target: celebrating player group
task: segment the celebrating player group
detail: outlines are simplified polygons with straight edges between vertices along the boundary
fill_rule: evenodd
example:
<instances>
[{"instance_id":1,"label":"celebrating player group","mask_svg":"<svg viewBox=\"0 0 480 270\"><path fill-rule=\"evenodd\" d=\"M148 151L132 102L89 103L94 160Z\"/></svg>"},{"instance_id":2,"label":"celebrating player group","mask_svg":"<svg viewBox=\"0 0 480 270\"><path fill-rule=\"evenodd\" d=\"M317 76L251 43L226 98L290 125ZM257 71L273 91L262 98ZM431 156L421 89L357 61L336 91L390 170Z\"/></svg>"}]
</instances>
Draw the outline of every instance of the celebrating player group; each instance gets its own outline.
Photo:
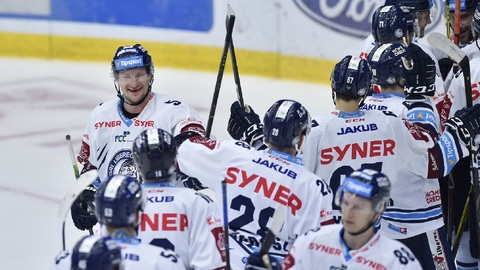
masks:
<instances>
[{"instance_id":1,"label":"celebrating player group","mask_svg":"<svg viewBox=\"0 0 480 270\"><path fill-rule=\"evenodd\" d=\"M476 136L480 134L480 102L478 88L480 84L480 8L477 0L450 1L446 3L447 20L454 33L455 42L426 41L425 28L437 11L430 0L388 0L372 14L372 33L355 52L340 59L331 72L332 110L328 114L312 116L300 101L281 96L262 117L241 100L232 102L227 130L232 140L215 140L210 138L199 115L192 107L177 99L152 91L154 79L153 59L143 45L120 46L114 54L111 66L117 97L96 106L88 121L77 160L82 166L82 173L98 170L98 178L81 193L70 207L73 223L80 230L91 230L94 234L81 238L75 246L60 253L52 264L53 269L378 269L479 269L478 176ZM466 61L456 62L451 50L465 57Z\"/></svg>"}]
</instances>

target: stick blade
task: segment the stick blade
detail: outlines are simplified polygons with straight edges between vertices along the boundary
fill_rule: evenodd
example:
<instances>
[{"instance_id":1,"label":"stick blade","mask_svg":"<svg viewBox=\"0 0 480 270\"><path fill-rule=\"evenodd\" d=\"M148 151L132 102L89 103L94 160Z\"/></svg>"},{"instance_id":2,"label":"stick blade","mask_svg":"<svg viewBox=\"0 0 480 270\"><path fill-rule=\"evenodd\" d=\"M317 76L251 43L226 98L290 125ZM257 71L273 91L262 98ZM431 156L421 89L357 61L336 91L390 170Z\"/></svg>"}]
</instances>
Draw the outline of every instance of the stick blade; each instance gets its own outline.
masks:
<instances>
[{"instance_id":1,"label":"stick blade","mask_svg":"<svg viewBox=\"0 0 480 270\"><path fill-rule=\"evenodd\" d=\"M234 11L230 5L231 4L227 4L227 18L231 17L235 18L236 16Z\"/></svg>"},{"instance_id":2,"label":"stick blade","mask_svg":"<svg viewBox=\"0 0 480 270\"><path fill-rule=\"evenodd\" d=\"M466 58L466 54L456 45L449 39L445 36L439 33L435 32L429 35L427 39L430 44L431 45L436 48L440 50L446 54L454 60L455 62L460 63L465 56Z\"/></svg>"},{"instance_id":3,"label":"stick blade","mask_svg":"<svg viewBox=\"0 0 480 270\"><path fill-rule=\"evenodd\" d=\"M65 194L62 200L58 210L58 218L62 221L66 219L67 214L72 204L85 188L87 188L98 176L97 170L90 170L81 175L69 189Z\"/></svg>"},{"instance_id":4,"label":"stick blade","mask_svg":"<svg viewBox=\"0 0 480 270\"><path fill-rule=\"evenodd\" d=\"M286 211L286 207L282 206L284 205L279 205L276 209L271 220L269 228L265 236L260 250L260 254L262 255L266 254L275 240L275 238L279 233L285 221L287 212Z\"/></svg>"},{"instance_id":5,"label":"stick blade","mask_svg":"<svg viewBox=\"0 0 480 270\"><path fill-rule=\"evenodd\" d=\"M278 235L286 219L286 207L284 207L281 205L279 205L275 211L270 224L269 229L276 235Z\"/></svg>"}]
</instances>

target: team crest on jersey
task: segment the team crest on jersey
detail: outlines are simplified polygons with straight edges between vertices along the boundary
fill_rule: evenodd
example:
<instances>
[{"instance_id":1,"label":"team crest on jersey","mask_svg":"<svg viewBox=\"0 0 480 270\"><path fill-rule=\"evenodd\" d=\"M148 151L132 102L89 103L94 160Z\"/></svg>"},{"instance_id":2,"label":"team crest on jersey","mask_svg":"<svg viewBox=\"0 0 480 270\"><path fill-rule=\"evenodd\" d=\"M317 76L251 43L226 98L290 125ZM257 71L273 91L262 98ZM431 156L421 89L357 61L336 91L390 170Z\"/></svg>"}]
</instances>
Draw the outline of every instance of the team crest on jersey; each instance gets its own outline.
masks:
<instances>
[{"instance_id":1,"label":"team crest on jersey","mask_svg":"<svg viewBox=\"0 0 480 270\"><path fill-rule=\"evenodd\" d=\"M111 176L116 174L120 174L125 175L138 179L138 175L133 159L133 155L131 151L129 150L121 150L114 155L108 166L108 176Z\"/></svg>"}]
</instances>

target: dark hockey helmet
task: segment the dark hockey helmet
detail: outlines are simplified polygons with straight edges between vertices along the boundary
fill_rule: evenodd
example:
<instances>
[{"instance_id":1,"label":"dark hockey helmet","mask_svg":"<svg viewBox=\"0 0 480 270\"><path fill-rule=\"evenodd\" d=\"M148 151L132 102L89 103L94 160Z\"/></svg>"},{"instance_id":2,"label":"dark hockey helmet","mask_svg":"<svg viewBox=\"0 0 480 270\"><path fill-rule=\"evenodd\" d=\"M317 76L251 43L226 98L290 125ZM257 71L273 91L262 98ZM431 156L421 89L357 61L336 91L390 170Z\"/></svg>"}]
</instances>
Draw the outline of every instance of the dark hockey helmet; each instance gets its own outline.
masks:
<instances>
[{"instance_id":1,"label":"dark hockey helmet","mask_svg":"<svg viewBox=\"0 0 480 270\"><path fill-rule=\"evenodd\" d=\"M271 143L278 146L285 147L289 147L296 146L299 141L302 134L308 135L311 127L311 119L308 112L300 103L293 100L283 99L285 100L278 100L269 108L264 117L264 128L263 126L264 140L267 143Z\"/></svg>"},{"instance_id":2,"label":"dark hockey helmet","mask_svg":"<svg viewBox=\"0 0 480 270\"><path fill-rule=\"evenodd\" d=\"M140 175L143 180L164 178L167 180L170 176L174 174L177 149L175 141L172 135L161 129L150 128L150 129L145 130L138 135L133 144L133 160L134 160Z\"/></svg>"},{"instance_id":3,"label":"dark hockey helmet","mask_svg":"<svg viewBox=\"0 0 480 270\"><path fill-rule=\"evenodd\" d=\"M372 72L372 82L379 85L392 85L396 84L399 85L404 75L404 69L406 68L411 69L413 65L412 59L407 52L407 48L403 44L394 42L394 43L377 44L369 54L368 59Z\"/></svg>"},{"instance_id":4,"label":"dark hockey helmet","mask_svg":"<svg viewBox=\"0 0 480 270\"><path fill-rule=\"evenodd\" d=\"M77 242L73 249L71 257L71 270L101 270L122 269L122 260L121 249L113 239L106 237L100 237L93 235L87 235Z\"/></svg>"},{"instance_id":5,"label":"dark hockey helmet","mask_svg":"<svg viewBox=\"0 0 480 270\"><path fill-rule=\"evenodd\" d=\"M335 66L332 72L331 77L332 96L335 103L335 97L334 93L340 93L355 98L361 98L361 104L365 97L371 93L371 87L372 73L367 60L356 57L352 57L351 55L347 55L339 62Z\"/></svg>"},{"instance_id":6,"label":"dark hockey helmet","mask_svg":"<svg viewBox=\"0 0 480 270\"><path fill-rule=\"evenodd\" d=\"M120 46L117 50L115 54L111 63L112 72L116 80L118 77L119 71L126 70L134 68L145 67L148 74L154 74L154 68L152 58L146 49L140 44L136 44L132 46Z\"/></svg>"},{"instance_id":7,"label":"dark hockey helmet","mask_svg":"<svg viewBox=\"0 0 480 270\"><path fill-rule=\"evenodd\" d=\"M146 203L141 186L135 179L124 175L113 175L106 179L108 180L102 182L95 195L95 214L100 224L107 225L115 228L131 226L134 223L137 216L137 210L143 210Z\"/></svg>"},{"instance_id":8,"label":"dark hockey helmet","mask_svg":"<svg viewBox=\"0 0 480 270\"><path fill-rule=\"evenodd\" d=\"M394 5L397 1L398 0L386 0L384 4L384 6L390 5Z\"/></svg>"},{"instance_id":9,"label":"dark hockey helmet","mask_svg":"<svg viewBox=\"0 0 480 270\"><path fill-rule=\"evenodd\" d=\"M397 3L397 5L402 6L409 8L410 11L418 11L427 10L433 7L433 3L432 0L398 0Z\"/></svg>"},{"instance_id":10,"label":"dark hockey helmet","mask_svg":"<svg viewBox=\"0 0 480 270\"><path fill-rule=\"evenodd\" d=\"M462 11L474 9L478 6L478 0L461 0L460 3L460 10ZM449 3L450 11L455 11L456 3L456 1L454 0L449 0Z\"/></svg>"},{"instance_id":11,"label":"dark hockey helmet","mask_svg":"<svg viewBox=\"0 0 480 270\"><path fill-rule=\"evenodd\" d=\"M387 176L384 174L375 170L369 169L358 169L345 178L344 182L338 189L335 196L335 204L340 207L345 191L362 197L372 201L372 210L376 212L382 212L389 200L390 196L391 184Z\"/></svg>"},{"instance_id":12,"label":"dark hockey helmet","mask_svg":"<svg viewBox=\"0 0 480 270\"><path fill-rule=\"evenodd\" d=\"M372 17L372 34L376 42L382 43L398 41L400 42L409 33L413 34L414 26L414 19L412 15L407 8L393 5L389 6L383 6L378 8L374 13Z\"/></svg>"},{"instance_id":13,"label":"dark hockey helmet","mask_svg":"<svg viewBox=\"0 0 480 270\"><path fill-rule=\"evenodd\" d=\"M480 6L478 6L475 10L473 16L472 27L471 25L472 30L473 38L476 39L480 37Z\"/></svg>"}]
</instances>

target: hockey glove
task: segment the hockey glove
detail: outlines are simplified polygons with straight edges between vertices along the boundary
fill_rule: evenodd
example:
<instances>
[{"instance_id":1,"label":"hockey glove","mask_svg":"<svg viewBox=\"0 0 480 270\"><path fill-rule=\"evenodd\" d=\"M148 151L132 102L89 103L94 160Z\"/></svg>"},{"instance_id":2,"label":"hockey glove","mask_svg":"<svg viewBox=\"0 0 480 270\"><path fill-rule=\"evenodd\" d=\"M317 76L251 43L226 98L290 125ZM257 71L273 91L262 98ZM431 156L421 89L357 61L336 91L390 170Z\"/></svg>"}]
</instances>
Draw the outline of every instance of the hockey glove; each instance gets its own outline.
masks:
<instances>
[{"instance_id":1,"label":"hockey glove","mask_svg":"<svg viewBox=\"0 0 480 270\"><path fill-rule=\"evenodd\" d=\"M409 66L408 63L404 63L404 72L403 76L405 80L405 85L404 89L407 96L413 94L418 94L428 96L433 96L435 92L436 68L434 60L416 44L412 43L407 47L407 51L410 55L412 59L413 66Z\"/></svg>"},{"instance_id":2,"label":"hockey glove","mask_svg":"<svg viewBox=\"0 0 480 270\"><path fill-rule=\"evenodd\" d=\"M228 124L227 130L233 139L240 140L244 141L251 145L258 141L263 139L263 126L261 123L259 116L255 113L251 107L247 105L248 111L245 111L240 105L238 101L237 101L232 104L231 108L231 112Z\"/></svg>"},{"instance_id":3,"label":"hockey glove","mask_svg":"<svg viewBox=\"0 0 480 270\"><path fill-rule=\"evenodd\" d=\"M197 178L193 177L191 177L177 170L176 177L177 181L180 181L184 187L195 190L196 191L208 188L204 186Z\"/></svg>"},{"instance_id":4,"label":"hockey glove","mask_svg":"<svg viewBox=\"0 0 480 270\"><path fill-rule=\"evenodd\" d=\"M444 123L446 130L456 135L467 147L470 143L470 137L480 134L480 104L476 104L473 106L468 108L464 108L458 111Z\"/></svg>"},{"instance_id":5,"label":"hockey glove","mask_svg":"<svg viewBox=\"0 0 480 270\"><path fill-rule=\"evenodd\" d=\"M201 134L195 131L187 131L179 134L174 137L175 142L178 148L184 141L189 140L192 138L203 140L206 139Z\"/></svg>"},{"instance_id":6,"label":"hockey glove","mask_svg":"<svg viewBox=\"0 0 480 270\"><path fill-rule=\"evenodd\" d=\"M83 191L81 195L77 197L77 198L71 207L71 215L75 226L80 230L87 230L92 229L95 224L97 223L97 219L94 214L94 196L96 191L93 186L89 186Z\"/></svg>"},{"instance_id":7,"label":"hockey glove","mask_svg":"<svg viewBox=\"0 0 480 270\"><path fill-rule=\"evenodd\" d=\"M260 253L256 252L257 253L253 253L248 257L247 262L244 269L247 270L262 270L271 269L266 266L264 261L261 256ZM274 257L267 254L263 256L268 256L269 263L272 270L282 270L281 265L279 261Z\"/></svg>"}]
</instances>

